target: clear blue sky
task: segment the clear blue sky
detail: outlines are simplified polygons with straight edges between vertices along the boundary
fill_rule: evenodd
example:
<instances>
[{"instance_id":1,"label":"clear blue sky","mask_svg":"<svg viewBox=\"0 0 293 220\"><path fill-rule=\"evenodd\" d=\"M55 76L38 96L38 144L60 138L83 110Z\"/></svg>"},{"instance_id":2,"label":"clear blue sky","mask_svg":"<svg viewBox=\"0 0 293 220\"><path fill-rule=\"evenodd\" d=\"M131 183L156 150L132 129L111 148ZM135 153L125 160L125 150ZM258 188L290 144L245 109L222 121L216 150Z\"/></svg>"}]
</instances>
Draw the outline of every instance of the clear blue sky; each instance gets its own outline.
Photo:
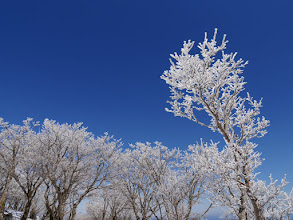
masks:
<instances>
[{"instance_id":1,"label":"clear blue sky","mask_svg":"<svg viewBox=\"0 0 293 220\"><path fill-rule=\"evenodd\" d=\"M169 67L169 54L180 50L183 41L190 39L200 43L206 30L211 36L215 27L219 28L219 37L226 33L229 41L228 51L238 51L238 56L250 62L244 73L247 83L247 89L255 99L264 98L262 114L272 121L268 135L257 141L260 145L258 149L266 159L261 170L266 176L270 173L279 179L286 172L293 186L292 153L293 155L292 136L293 115L292 84L293 80L292 53L293 26L292 1L237 1L227 0L223 1L191 0L158 0L76 1L0 1L0 66L1 82L0 91L1 101L0 116L12 123L19 123L28 116L40 121L48 118L70 123L82 121L94 134L99 135L106 131L122 139L125 145L139 141L160 141L170 147L179 147L183 149L202 138L207 141L211 138L217 140L220 136L184 118L176 118L171 114L164 111L169 95L169 88L159 76Z\"/></svg>"}]
</instances>

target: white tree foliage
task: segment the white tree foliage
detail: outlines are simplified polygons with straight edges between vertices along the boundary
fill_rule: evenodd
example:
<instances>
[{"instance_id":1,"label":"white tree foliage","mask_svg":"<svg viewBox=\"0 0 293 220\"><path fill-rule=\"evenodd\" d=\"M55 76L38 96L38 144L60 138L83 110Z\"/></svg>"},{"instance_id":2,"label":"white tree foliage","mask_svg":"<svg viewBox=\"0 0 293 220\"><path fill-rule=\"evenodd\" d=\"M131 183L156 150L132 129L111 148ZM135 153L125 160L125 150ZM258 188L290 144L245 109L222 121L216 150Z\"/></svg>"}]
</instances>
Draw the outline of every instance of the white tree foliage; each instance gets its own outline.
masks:
<instances>
[{"instance_id":1,"label":"white tree foliage","mask_svg":"<svg viewBox=\"0 0 293 220\"><path fill-rule=\"evenodd\" d=\"M140 143L132 146L133 149L127 149L120 157L116 164L115 169L115 178L111 179L111 183L115 189L121 192L124 197L127 201L129 209L136 220L142 219L145 220L150 219L157 210L156 200L155 181L153 177L159 178L158 173L162 172L162 168L160 169L151 169L151 170L146 167L148 162L149 161L153 164L150 152L153 152L148 143L147 145ZM153 176L149 175L153 172Z\"/></svg>"},{"instance_id":2,"label":"white tree foliage","mask_svg":"<svg viewBox=\"0 0 293 220\"><path fill-rule=\"evenodd\" d=\"M243 69L248 62L244 62L242 59L236 60L236 53L225 54L227 42L225 34L219 46L216 41L217 30L216 28L213 38L209 41L206 33L203 43L199 43L198 47L200 51L199 54L192 55L190 52L194 45L193 41L184 42L181 54L173 53L172 57L170 70L165 71L161 77L166 83L170 85L171 95L171 109L165 110L172 113L176 116L185 117L203 126L205 126L223 135L226 145L223 151L217 154L210 160L211 164L207 166L217 167L216 173L219 177L214 186L209 190L213 192L217 203L228 206L233 213L240 219L257 219L274 218L274 216L289 216L292 211L292 206L290 202L291 197L281 190L286 185L286 181L282 180L280 185L276 186L273 180L267 185L262 181L258 180L254 171L262 162L259 153L255 151L256 144L250 141L253 137L262 137L267 133L265 129L269 125L269 121L263 117L259 117L262 101L257 101L252 98L248 92L246 96L241 96L245 83L242 75ZM205 111L210 118L210 122L206 122L200 119L197 115L199 111ZM281 198L287 198L281 200L282 205L278 206Z\"/></svg>"},{"instance_id":3,"label":"white tree foliage","mask_svg":"<svg viewBox=\"0 0 293 220\"><path fill-rule=\"evenodd\" d=\"M120 156L115 166L115 174L110 181L110 185L112 189L121 192L122 199L126 201L125 209L129 211L134 219L140 219L145 220L153 218L158 220L169 219L179 220L200 219L205 215L212 205L201 213L196 211L196 205L200 203L202 198L206 195L205 183L208 179L206 168L201 166L199 158L205 155L206 148L199 152L182 153L180 150L175 148L171 150L159 142L155 142L154 146L148 143L138 143L130 145L130 149L126 149ZM98 207L107 207L100 205Z\"/></svg>"},{"instance_id":4,"label":"white tree foliage","mask_svg":"<svg viewBox=\"0 0 293 220\"><path fill-rule=\"evenodd\" d=\"M132 220L147 220L151 219L164 220L178 220L203 219L209 210L215 206L226 207L224 216L228 219L289 219L293 211L293 190L287 194L283 189L287 184L286 178L282 179L279 184L270 175L268 183L258 178L256 170L263 162L260 153L255 150L257 146L251 139L265 136L269 121L260 116L261 101L254 100L249 94L242 94L246 83L242 75L243 69L247 63L240 59L236 60L236 53L226 54L225 51L227 43L225 34L219 46L216 41L216 29L213 38L209 41L206 34L203 42L198 45L200 52L194 55L190 53L194 45L192 41L185 42L180 54L172 54L170 70L165 71L161 78L170 86L171 94L170 109L165 109L177 116L184 117L221 134L224 140L224 146L219 151L219 143L202 141L195 145L190 145L187 151L176 149L170 149L159 142L131 144L129 148L121 151L121 142L108 135L96 137L79 123L71 124L61 124L55 121L46 119L39 130L34 128L40 124L34 122L29 118L23 121L23 125L14 125L0 120L0 220L2 220L5 207L23 211L23 220L28 217L35 218L38 213L43 214L43 219L58 220L66 219L71 220L76 219L76 211L81 202L88 198L86 219L99 220L117 219ZM205 112L210 119L206 121L199 112ZM203 201L209 201L204 209L199 208Z\"/></svg>"},{"instance_id":5,"label":"white tree foliage","mask_svg":"<svg viewBox=\"0 0 293 220\"><path fill-rule=\"evenodd\" d=\"M123 195L120 190L117 190L116 187L109 186L99 190L92 195L89 202L87 203L86 208L88 216L92 219L100 220L117 219L124 219L124 220L128 219L132 219L132 213L128 204L127 200Z\"/></svg>"},{"instance_id":6,"label":"white tree foliage","mask_svg":"<svg viewBox=\"0 0 293 220\"><path fill-rule=\"evenodd\" d=\"M0 134L0 167L2 175L2 182L4 177L4 185L0 187L2 190L0 200L0 220L4 219L3 215L7 196L13 178L17 181L19 176L26 175L21 172L23 165L27 163L22 161L24 155L28 156L27 154L31 150L27 150L31 144L30 143L34 141L33 136L33 129L38 123L33 123L31 117L23 121L23 125L16 125L5 122L1 117L0 122L1 131ZM39 177L31 177L35 179ZM26 190L20 186L21 189Z\"/></svg>"},{"instance_id":7,"label":"white tree foliage","mask_svg":"<svg viewBox=\"0 0 293 220\"><path fill-rule=\"evenodd\" d=\"M33 120L29 118L23 121L23 125L14 125L0 120L1 131L0 136L0 179L1 183L0 192L0 219L2 220L5 207L10 207L24 212L22 219L27 219L28 216L35 216L37 211L42 207L45 207L44 216L50 219L59 220L66 218L71 219L75 219L77 207L89 194L105 185L112 171L112 166L115 162L119 154L120 141L115 139L107 134L97 138L79 123L71 125L67 124L60 124L52 120L45 120L40 131L36 132L35 126L39 124L31 121ZM35 204L38 199L40 202L40 193L43 194L45 204L41 207Z\"/></svg>"},{"instance_id":8,"label":"white tree foliage","mask_svg":"<svg viewBox=\"0 0 293 220\"><path fill-rule=\"evenodd\" d=\"M41 149L43 167L43 171L47 178L46 184L47 190L45 194L46 200L46 205L50 216L55 219L62 219L68 214L70 219L75 219L77 206L93 191L101 188L106 181L111 171L111 167L117 156L117 151L121 144L112 137L107 134L99 138L95 138L92 133L86 131L86 127L82 127L82 123L72 124L74 125L64 124L60 124L52 120L45 120L41 131L39 134L39 138L42 144Z\"/></svg>"}]
</instances>

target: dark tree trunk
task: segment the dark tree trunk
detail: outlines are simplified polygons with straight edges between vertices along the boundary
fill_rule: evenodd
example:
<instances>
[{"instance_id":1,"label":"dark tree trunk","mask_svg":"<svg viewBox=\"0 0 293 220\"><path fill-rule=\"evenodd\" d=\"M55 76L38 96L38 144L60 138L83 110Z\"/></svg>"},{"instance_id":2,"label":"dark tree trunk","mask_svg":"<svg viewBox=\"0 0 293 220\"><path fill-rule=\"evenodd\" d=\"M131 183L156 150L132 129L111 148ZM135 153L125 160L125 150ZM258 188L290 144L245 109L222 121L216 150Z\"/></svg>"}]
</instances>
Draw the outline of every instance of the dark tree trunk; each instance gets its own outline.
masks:
<instances>
[{"instance_id":1,"label":"dark tree trunk","mask_svg":"<svg viewBox=\"0 0 293 220\"><path fill-rule=\"evenodd\" d=\"M32 198L28 198L28 200L25 207L24 213L21 219L22 220L26 220L28 217L32 202Z\"/></svg>"},{"instance_id":2,"label":"dark tree trunk","mask_svg":"<svg viewBox=\"0 0 293 220\"><path fill-rule=\"evenodd\" d=\"M8 177L3 191L0 199L0 220L4 220L4 216L5 206L7 196L9 188L10 180L11 182L11 177Z\"/></svg>"}]
</instances>

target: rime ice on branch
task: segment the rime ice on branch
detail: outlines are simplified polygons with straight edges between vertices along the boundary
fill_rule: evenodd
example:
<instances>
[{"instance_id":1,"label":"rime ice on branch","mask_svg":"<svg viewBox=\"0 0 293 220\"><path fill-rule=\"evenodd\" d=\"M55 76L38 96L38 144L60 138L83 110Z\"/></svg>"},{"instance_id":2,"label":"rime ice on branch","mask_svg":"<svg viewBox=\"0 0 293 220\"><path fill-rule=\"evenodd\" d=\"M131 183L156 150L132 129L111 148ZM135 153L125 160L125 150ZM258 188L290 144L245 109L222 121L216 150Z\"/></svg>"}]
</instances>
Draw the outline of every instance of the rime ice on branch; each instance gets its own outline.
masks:
<instances>
[{"instance_id":1,"label":"rime ice on branch","mask_svg":"<svg viewBox=\"0 0 293 220\"><path fill-rule=\"evenodd\" d=\"M161 77L166 83L170 85L171 94L170 109L165 110L171 112L176 116L185 117L201 125L209 128L214 131L218 131L224 138L227 147L221 152L224 156L211 159L209 163L216 163L217 171L216 175L220 176L216 185L211 184L210 189L211 193L215 196L217 204L230 207L229 211L241 219L253 218L251 219L280 218L289 215L292 211L292 198L280 190L287 184L285 180L282 180L280 186L275 186L275 182L271 178L271 182L267 187L264 181L257 180L254 171L262 162L260 154L254 150L257 145L249 141L255 137L262 137L267 133L265 129L269 125L269 121L262 117L258 117L262 105L262 101L256 101L248 93L244 97L241 92L244 90L245 81L242 75L243 69L248 62L244 62L242 59L236 60L237 53L226 54L225 50L228 42L225 34L219 46L216 41L217 29L215 29L213 38L209 41L205 33L204 41L198 45L201 53L193 55L190 52L194 45L193 41L184 42L183 47L180 54L175 53L170 56L174 59L170 59L171 65L170 70L165 71ZM206 122L197 116L199 111L205 111L210 118L210 122ZM275 205L279 202L281 205ZM267 190L270 188L275 190Z\"/></svg>"}]
</instances>

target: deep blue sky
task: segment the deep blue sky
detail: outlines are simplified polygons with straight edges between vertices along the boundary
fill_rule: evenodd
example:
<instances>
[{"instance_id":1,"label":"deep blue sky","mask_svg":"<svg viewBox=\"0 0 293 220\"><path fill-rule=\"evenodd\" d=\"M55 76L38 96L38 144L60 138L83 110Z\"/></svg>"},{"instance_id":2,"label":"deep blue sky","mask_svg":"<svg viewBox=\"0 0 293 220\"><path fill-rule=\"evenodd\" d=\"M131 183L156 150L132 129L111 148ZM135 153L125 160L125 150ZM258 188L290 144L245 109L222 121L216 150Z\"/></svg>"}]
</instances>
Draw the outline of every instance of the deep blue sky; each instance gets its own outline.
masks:
<instances>
[{"instance_id":1,"label":"deep blue sky","mask_svg":"<svg viewBox=\"0 0 293 220\"><path fill-rule=\"evenodd\" d=\"M248 84L246 88L254 98L264 98L262 112L271 122L268 135L257 141L260 145L258 149L266 159L261 169L264 175L271 173L279 179L284 173L288 173L288 179L293 183L292 156L293 152L292 141L293 108L292 91L293 71L292 62L293 16L292 11L293 5L292 1L231 1L184 0L176 1L151 0L145 1L134 0L100 1L10 1L0 2L0 64L1 82L0 91L1 101L0 116L12 123L19 123L28 116L41 121L48 118L70 123L82 121L94 134L99 135L106 131L123 141L125 145L139 141L160 141L170 147L179 147L183 149L202 138L207 141L211 138L217 140L220 136L184 118L176 118L171 114L164 111L169 95L169 88L159 76L169 67L169 54L180 50L183 41L190 39L198 42L202 41L205 31L211 36L215 27L219 28L219 40L225 32L229 41L228 52L238 51L238 56L250 62L243 73Z\"/></svg>"}]
</instances>

